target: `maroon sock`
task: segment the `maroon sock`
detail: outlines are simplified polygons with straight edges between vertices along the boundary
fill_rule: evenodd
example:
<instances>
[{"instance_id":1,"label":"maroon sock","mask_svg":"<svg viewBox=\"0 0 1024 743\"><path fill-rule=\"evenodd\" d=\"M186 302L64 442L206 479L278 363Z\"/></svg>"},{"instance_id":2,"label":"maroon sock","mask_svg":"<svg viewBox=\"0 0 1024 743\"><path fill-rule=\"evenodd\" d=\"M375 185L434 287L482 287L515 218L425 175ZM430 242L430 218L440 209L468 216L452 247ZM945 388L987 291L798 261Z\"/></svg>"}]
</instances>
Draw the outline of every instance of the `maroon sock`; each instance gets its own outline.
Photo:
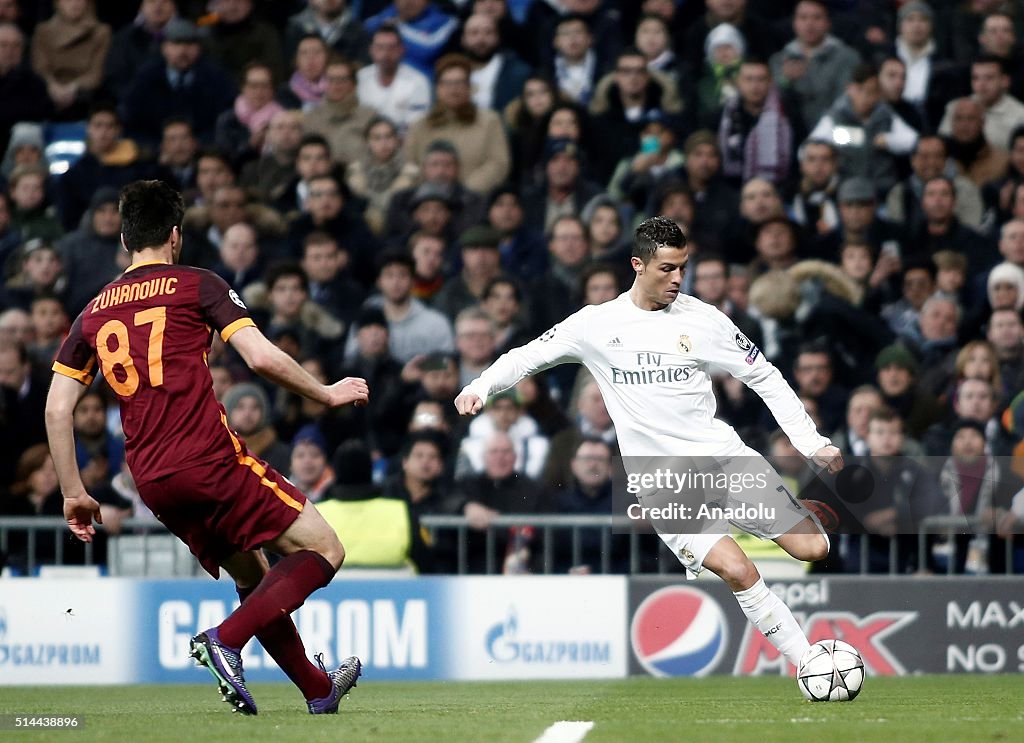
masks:
<instances>
[{"instance_id":1,"label":"maroon sock","mask_svg":"<svg viewBox=\"0 0 1024 743\"><path fill-rule=\"evenodd\" d=\"M325 672L309 661L301 639L290 616L287 615L278 619L255 636L266 651L299 689L307 700L324 698L330 693L331 683ZM242 602L257 589L257 585L247 588L236 588L239 598Z\"/></svg>"},{"instance_id":2,"label":"maroon sock","mask_svg":"<svg viewBox=\"0 0 1024 743\"><path fill-rule=\"evenodd\" d=\"M285 557L266 574L255 589L238 608L219 625L218 630L220 641L231 647L241 649L252 637L268 628L272 623L288 616L302 605L307 597L316 590L327 585L336 573L335 568L318 553L308 550L301 550Z\"/></svg>"}]
</instances>

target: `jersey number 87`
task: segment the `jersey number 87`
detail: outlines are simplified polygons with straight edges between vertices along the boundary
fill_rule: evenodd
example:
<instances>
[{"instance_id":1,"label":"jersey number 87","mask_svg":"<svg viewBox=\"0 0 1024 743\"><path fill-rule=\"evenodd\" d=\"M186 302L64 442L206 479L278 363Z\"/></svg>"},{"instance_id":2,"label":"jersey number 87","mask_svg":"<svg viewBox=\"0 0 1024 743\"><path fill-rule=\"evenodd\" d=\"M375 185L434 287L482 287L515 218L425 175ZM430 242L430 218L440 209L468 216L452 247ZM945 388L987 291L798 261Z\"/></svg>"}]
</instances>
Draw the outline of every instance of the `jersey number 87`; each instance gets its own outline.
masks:
<instances>
[{"instance_id":1,"label":"jersey number 87","mask_svg":"<svg viewBox=\"0 0 1024 743\"><path fill-rule=\"evenodd\" d=\"M124 397L129 397L137 391L140 381L140 377L130 353L130 346L128 329L124 323L117 319L106 322L99 330L96 339L96 347L104 377L114 391ZM164 332L166 324L166 307L161 306L138 311L134 316L134 326L151 325L147 357L150 386L157 387L163 385L163 362L162 355ZM112 351L109 345L111 337L116 339L116 347ZM122 372L125 379L118 379L118 366Z\"/></svg>"}]
</instances>

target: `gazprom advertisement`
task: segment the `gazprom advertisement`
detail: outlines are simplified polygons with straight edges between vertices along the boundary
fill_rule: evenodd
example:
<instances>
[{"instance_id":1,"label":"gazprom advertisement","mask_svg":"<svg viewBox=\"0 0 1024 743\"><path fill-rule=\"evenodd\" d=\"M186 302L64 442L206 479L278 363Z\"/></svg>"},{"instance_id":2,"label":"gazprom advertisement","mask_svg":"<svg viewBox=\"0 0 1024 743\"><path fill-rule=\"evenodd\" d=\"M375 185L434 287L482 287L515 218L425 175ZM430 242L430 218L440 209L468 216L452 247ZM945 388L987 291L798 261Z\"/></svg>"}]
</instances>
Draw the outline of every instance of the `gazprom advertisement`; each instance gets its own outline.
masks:
<instances>
[{"instance_id":1,"label":"gazprom advertisement","mask_svg":"<svg viewBox=\"0 0 1024 743\"><path fill-rule=\"evenodd\" d=\"M365 679L383 680L624 677L628 661L626 638L626 579L622 577L496 577L486 578L427 578L388 580L339 580L314 594L293 616L309 656L322 652L328 669L350 654L362 658ZM0 582L0 685L45 684L207 683L207 671L197 668L188 653L190 637L221 622L238 604L231 582L201 580L144 581L112 578L82 581L17 578ZM287 680L269 655L254 640L242 654L247 679L254 682Z\"/></svg>"},{"instance_id":2,"label":"gazprom advertisement","mask_svg":"<svg viewBox=\"0 0 1024 743\"><path fill-rule=\"evenodd\" d=\"M448 655L441 652L448 640L452 584L438 579L415 580L337 581L317 592L292 616L309 656L323 652L325 666L330 668L349 655L357 655L363 662L365 676L381 680L449 678ZM189 639L197 633L220 623L239 604L229 582L167 580L135 583L146 640L138 646L142 661L137 682L197 682L195 662L189 657ZM242 655L247 680L257 681L286 680L282 672L258 642L248 644Z\"/></svg>"}]
</instances>

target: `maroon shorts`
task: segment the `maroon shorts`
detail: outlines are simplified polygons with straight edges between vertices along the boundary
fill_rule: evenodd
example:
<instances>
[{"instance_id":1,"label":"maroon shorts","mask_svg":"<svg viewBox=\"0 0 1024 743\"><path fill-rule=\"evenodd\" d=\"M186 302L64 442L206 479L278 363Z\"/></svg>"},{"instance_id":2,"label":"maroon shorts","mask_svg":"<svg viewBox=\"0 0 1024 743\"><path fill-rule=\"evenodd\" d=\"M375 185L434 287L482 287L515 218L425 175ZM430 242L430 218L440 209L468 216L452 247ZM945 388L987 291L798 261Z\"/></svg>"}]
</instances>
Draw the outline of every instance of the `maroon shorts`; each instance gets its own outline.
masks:
<instances>
[{"instance_id":1,"label":"maroon shorts","mask_svg":"<svg viewBox=\"0 0 1024 743\"><path fill-rule=\"evenodd\" d=\"M163 524L186 544L207 572L218 579L222 562L235 553L252 550L277 537L293 523L305 505L306 497L284 477L261 460L248 454L243 443L237 455L183 469L166 477L137 485L141 498Z\"/></svg>"}]
</instances>

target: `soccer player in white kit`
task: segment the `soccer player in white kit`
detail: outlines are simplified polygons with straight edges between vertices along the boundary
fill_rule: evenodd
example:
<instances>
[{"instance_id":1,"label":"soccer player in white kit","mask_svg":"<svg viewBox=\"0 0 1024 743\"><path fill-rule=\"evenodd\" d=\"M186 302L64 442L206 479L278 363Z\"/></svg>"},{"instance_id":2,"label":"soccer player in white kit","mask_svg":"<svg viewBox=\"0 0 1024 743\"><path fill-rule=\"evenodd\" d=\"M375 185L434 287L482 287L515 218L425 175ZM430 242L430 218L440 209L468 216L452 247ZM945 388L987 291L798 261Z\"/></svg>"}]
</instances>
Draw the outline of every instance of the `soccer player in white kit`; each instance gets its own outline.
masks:
<instances>
[{"instance_id":1,"label":"soccer player in white kit","mask_svg":"<svg viewBox=\"0 0 1024 743\"><path fill-rule=\"evenodd\" d=\"M742 381L763 399L786 434L803 455L834 474L844 467L840 450L817 432L802 403L780 373L719 309L679 292L688 258L685 235L672 220L654 216L637 227L631 261L635 276L631 290L604 304L584 307L526 345L506 352L461 392L454 402L461 415L476 415L491 395L509 388L527 376L561 363L574 362L585 365L598 383L615 427L623 457L708 457L722 462L737 457L761 456L744 444L732 427L714 417L717 408L709 368L722 369ZM810 645L786 604L768 589L752 561L728 534L659 534L693 578L705 567L725 580L747 617L791 664L796 665ZM737 523L746 531L774 541L797 560L823 560L830 544L818 520L803 514L781 534L771 529L779 524Z\"/></svg>"}]
</instances>

